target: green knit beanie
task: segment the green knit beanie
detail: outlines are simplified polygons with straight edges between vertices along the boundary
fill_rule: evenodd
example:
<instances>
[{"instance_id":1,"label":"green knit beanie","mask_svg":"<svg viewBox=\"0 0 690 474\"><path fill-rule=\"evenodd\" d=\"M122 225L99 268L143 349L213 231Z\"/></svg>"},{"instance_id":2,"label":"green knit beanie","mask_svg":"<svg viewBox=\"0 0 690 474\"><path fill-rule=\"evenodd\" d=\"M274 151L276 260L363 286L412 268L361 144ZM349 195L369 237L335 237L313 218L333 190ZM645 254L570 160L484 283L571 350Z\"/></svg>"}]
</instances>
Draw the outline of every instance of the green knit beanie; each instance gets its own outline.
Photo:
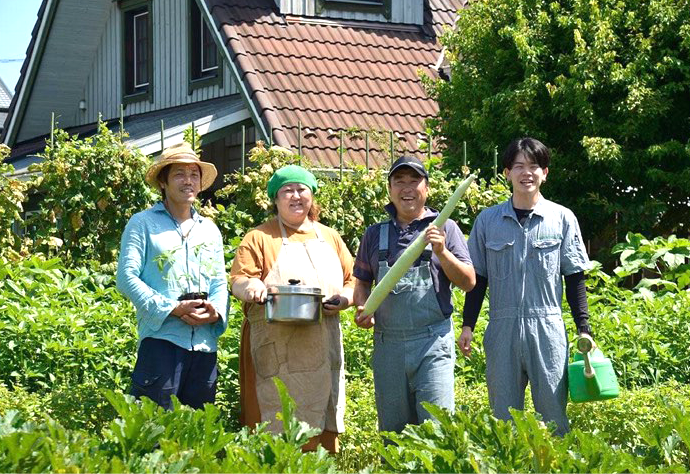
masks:
<instances>
[{"instance_id":1,"label":"green knit beanie","mask_svg":"<svg viewBox=\"0 0 690 474\"><path fill-rule=\"evenodd\" d=\"M313 174L301 166L295 165L288 165L276 171L270 179L268 183L268 195L271 200L275 199L278 191L281 187L289 183L298 183L303 184L309 187L314 194L318 187L316 178Z\"/></svg>"}]
</instances>

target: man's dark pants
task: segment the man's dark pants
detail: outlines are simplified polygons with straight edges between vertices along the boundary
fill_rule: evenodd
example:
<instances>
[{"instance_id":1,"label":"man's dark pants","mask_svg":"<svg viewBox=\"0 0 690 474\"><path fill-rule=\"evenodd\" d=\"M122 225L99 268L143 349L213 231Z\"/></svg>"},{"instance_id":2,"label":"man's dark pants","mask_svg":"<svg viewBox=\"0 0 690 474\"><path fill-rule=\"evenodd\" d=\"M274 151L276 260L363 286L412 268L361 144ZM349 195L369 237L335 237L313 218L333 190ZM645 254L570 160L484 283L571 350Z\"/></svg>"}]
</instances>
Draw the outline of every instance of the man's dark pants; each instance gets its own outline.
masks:
<instances>
[{"instance_id":1,"label":"man's dark pants","mask_svg":"<svg viewBox=\"0 0 690 474\"><path fill-rule=\"evenodd\" d=\"M203 403L214 403L217 381L217 352L188 351L168 341L152 338L145 338L141 343L132 377L131 395L138 398L145 396L164 408L170 410L172 406L171 396L175 394L182 404L195 408L203 408Z\"/></svg>"}]
</instances>

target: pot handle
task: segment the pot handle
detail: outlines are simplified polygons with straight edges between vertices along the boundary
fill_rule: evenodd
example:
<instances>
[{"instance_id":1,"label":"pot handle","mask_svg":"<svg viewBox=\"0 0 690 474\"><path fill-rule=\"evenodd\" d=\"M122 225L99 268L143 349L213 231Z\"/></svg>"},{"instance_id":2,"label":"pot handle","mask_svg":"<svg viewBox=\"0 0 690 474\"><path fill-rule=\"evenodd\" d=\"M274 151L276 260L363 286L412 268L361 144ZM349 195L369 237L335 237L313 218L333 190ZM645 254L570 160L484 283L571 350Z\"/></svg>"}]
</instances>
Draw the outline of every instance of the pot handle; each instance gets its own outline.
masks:
<instances>
[{"instance_id":1,"label":"pot handle","mask_svg":"<svg viewBox=\"0 0 690 474\"><path fill-rule=\"evenodd\" d=\"M328 304L335 305L339 305L340 303L340 297L336 295L327 300L322 303L322 305Z\"/></svg>"},{"instance_id":2,"label":"pot handle","mask_svg":"<svg viewBox=\"0 0 690 474\"><path fill-rule=\"evenodd\" d=\"M257 304L262 306L266 304L268 302L269 298L272 298L273 296L274 295L267 294L265 300L262 302L257 302Z\"/></svg>"},{"instance_id":3,"label":"pot handle","mask_svg":"<svg viewBox=\"0 0 690 474\"><path fill-rule=\"evenodd\" d=\"M301 280L297 279L289 279L288 281L289 285L297 285L301 283Z\"/></svg>"}]
</instances>

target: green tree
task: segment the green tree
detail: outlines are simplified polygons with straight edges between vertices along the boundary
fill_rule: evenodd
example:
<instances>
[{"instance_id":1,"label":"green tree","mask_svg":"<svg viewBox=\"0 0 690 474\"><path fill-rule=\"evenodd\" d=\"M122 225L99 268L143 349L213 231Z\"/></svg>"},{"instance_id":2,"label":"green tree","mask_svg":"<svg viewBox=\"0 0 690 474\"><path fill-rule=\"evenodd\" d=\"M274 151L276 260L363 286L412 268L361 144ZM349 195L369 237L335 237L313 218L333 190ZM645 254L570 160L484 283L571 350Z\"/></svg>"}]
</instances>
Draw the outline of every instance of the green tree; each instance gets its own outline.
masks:
<instances>
[{"instance_id":1,"label":"green tree","mask_svg":"<svg viewBox=\"0 0 690 474\"><path fill-rule=\"evenodd\" d=\"M39 176L30 184L41 196L38 213L29 220L36 228L35 236L37 248L49 243L60 242L60 251L69 263L91 258L105 264L115 261L118 254L121 234L130 217L136 212L143 210L153 202L154 192L144 180L146 170L151 161L137 149L131 150L124 144L120 135L110 131L104 122L100 122L96 135L83 139L73 136L62 130L56 130L54 145L48 144L42 156L43 161L31 167Z\"/></svg>"},{"instance_id":2,"label":"green tree","mask_svg":"<svg viewBox=\"0 0 690 474\"><path fill-rule=\"evenodd\" d=\"M690 216L690 54L690 0L478 0L459 13L456 28L443 37L452 69L450 82L425 80L431 93L440 103L440 112L432 126L448 140L448 166L456 167L461 160L462 140L467 140L470 162L488 170L493 166L491 154L494 146L503 148L514 138L533 135L553 150L553 163L545 193L578 213L586 237L598 237L608 247L616 231L633 229L649 234L685 233Z\"/></svg>"}]
</instances>

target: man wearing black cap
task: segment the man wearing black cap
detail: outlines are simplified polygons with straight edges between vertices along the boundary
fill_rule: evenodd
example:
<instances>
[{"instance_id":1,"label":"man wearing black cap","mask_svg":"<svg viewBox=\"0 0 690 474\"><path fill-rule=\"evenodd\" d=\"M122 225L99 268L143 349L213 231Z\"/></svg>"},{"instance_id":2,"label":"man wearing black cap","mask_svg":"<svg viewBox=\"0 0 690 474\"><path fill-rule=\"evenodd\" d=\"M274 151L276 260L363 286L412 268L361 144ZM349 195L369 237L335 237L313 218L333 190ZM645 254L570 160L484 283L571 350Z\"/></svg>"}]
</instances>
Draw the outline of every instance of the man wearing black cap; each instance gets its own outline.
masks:
<instances>
[{"instance_id":1,"label":"man wearing black cap","mask_svg":"<svg viewBox=\"0 0 690 474\"><path fill-rule=\"evenodd\" d=\"M448 220L440 230L431 223L439 212L425 207L428 190L428 174L419 158L403 157L395 161L388 175L389 204L385 208L392 219L369 227L362 238L355 264L354 274L356 281L354 300L358 308L355 322L362 328L374 327L374 342L373 363L376 400L380 430L400 432L408 423L417 424L432 417L420 403L429 402L452 410L454 406L454 381L453 372L455 360L454 337L452 324L451 283L468 292L475 285L475 275L464 236L454 221ZM363 314L363 305L370 293L373 282L381 280L400 256L422 232L428 245L421 256L400 280L373 315Z\"/></svg>"}]
</instances>

